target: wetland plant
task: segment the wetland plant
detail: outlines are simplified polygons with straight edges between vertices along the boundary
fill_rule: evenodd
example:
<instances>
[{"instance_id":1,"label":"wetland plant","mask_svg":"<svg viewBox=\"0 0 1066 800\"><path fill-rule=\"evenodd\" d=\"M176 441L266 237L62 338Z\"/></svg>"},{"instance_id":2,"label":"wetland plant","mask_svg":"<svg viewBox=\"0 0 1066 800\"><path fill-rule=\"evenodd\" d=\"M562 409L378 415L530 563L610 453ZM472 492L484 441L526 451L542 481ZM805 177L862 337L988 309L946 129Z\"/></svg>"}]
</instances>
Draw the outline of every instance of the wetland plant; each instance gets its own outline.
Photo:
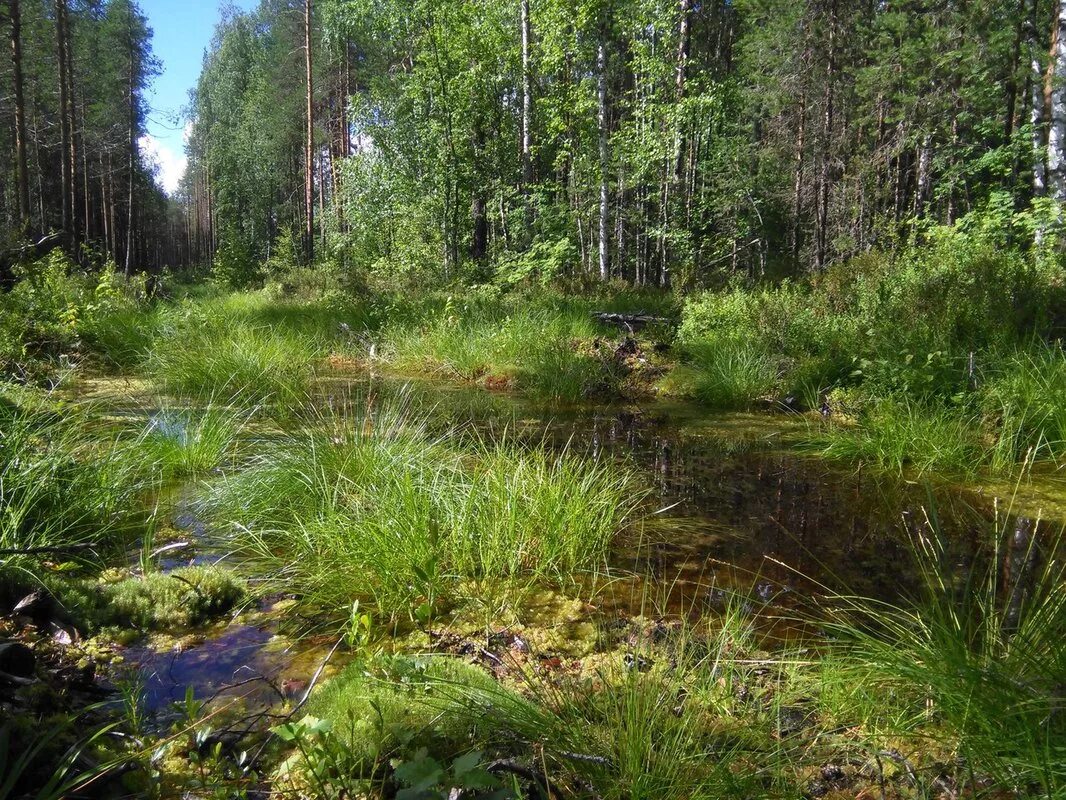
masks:
<instances>
[{"instance_id":1,"label":"wetland plant","mask_svg":"<svg viewBox=\"0 0 1066 800\"><path fill-rule=\"evenodd\" d=\"M972 475L987 461L978 424L957 410L934 403L925 403L901 397L874 401L862 410L855 424L833 423L814 434L812 444L821 454L829 458L867 462L898 473L908 471L921 475L939 471L962 475Z\"/></svg>"},{"instance_id":2,"label":"wetland plant","mask_svg":"<svg viewBox=\"0 0 1066 800\"><path fill-rule=\"evenodd\" d=\"M153 483L130 447L119 439L95 428L86 409L57 410L41 395L23 390L0 395L0 570L9 580L36 582L39 578L38 565L44 558L52 562L97 560L104 551L118 547L145 522L139 497Z\"/></svg>"},{"instance_id":3,"label":"wetland plant","mask_svg":"<svg viewBox=\"0 0 1066 800\"><path fill-rule=\"evenodd\" d=\"M168 394L209 402L214 398L227 397L246 405L270 404L283 412L299 405L306 399L314 372L314 362L322 354L313 344L292 333L261 328L237 327L222 331L210 326L198 331L189 331L184 335L171 337L155 346L147 366L154 379Z\"/></svg>"},{"instance_id":4,"label":"wetland plant","mask_svg":"<svg viewBox=\"0 0 1066 800\"><path fill-rule=\"evenodd\" d=\"M233 572L217 567L192 566L180 568L167 572L154 572L88 585L78 604L81 612L93 626L116 626L146 630L164 630L185 629L211 620L229 611L246 597L246 585Z\"/></svg>"},{"instance_id":5,"label":"wetland plant","mask_svg":"<svg viewBox=\"0 0 1066 800\"><path fill-rule=\"evenodd\" d=\"M249 416L248 412L235 410L227 406L210 403L202 409L181 410L164 407L151 416L147 426L137 438L136 445L154 472L165 480L201 474L221 465L233 456L237 438Z\"/></svg>"},{"instance_id":6,"label":"wetland plant","mask_svg":"<svg viewBox=\"0 0 1066 800\"><path fill-rule=\"evenodd\" d=\"M777 380L776 366L755 344L725 336L704 339L690 344L685 348L695 372L691 393L702 404L719 410L751 408L759 399L769 396L774 390Z\"/></svg>"},{"instance_id":7,"label":"wetland plant","mask_svg":"<svg viewBox=\"0 0 1066 800\"><path fill-rule=\"evenodd\" d=\"M286 587L329 614L343 613L356 599L371 602L377 613L390 617L406 612L423 621L454 600L459 587L517 579L539 579L562 582L603 565L610 544L641 497L626 472L612 465L510 441L491 442L462 440L456 431L431 436L425 422L400 408L387 406L362 419L327 418L305 433L291 434L242 472L229 476L216 488L207 505L213 518L239 525L247 547L274 567Z\"/></svg>"},{"instance_id":8,"label":"wetland plant","mask_svg":"<svg viewBox=\"0 0 1066 800\"><path fill-rule=\"evenodd\" d=\"M1058 797L1066 796L1066 718L1062 710L1062 692L1066 682L1066 583L1058 537L1042 542L1038 526L1024 520L999 532L985 564L971 564L960 580L953 577L953 564L934 516L925 532L916 538L915 554L923 593L910 605L885 604L862 598L837 597L826 627L835 643L827 661L834 668L825 672L840 694L837 701L846 708L840 723L864 730L885 732L877 746L900 740L919 752L944 752L954 759L959 781L976 785L983 779L1033 796Z\"/></svg>"}]
</instances>

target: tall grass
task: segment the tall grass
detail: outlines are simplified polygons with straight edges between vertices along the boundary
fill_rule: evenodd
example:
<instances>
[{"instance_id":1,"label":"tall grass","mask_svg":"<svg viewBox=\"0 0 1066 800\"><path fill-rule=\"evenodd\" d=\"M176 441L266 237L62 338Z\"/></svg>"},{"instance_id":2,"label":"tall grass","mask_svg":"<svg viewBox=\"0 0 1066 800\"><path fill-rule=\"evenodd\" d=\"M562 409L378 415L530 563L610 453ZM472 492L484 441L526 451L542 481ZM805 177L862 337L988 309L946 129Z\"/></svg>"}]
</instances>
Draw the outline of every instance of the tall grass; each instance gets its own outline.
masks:
<instances>
[{"instance_id":1,"label":"tall grass","mask_svg":"<svg viewBox=\"0 0 1066 800\"><path fill-rule=\"evenodd\" d=\"M164 407L154 414L137 439L136 446L157 475L166 480L204 473L220 465L233 456L237 438L248 416L247 412L209 403L205 408L182 410Z\"/></svg>"},{"instance_id":2,"label":"tall grass","mask_svg":"<svg viewBox=\"0 0 1066 800\"><path fill-rule=\"evenodd\" d=\"M95 431L88 412L80 409L53 410L45 399L19 392L0 395L0 572L10 581L33 582L39 579L38 565L43 561L91 560L118 546L137 528L143 516L138 500L152 480L133 451L115 435Z\"/></svg>"},{"instance_id":3,"label":"tall grass","mask_svg":"<svg viewBox=\"0 0 1066 800\"><path fill-rule=\"evenodd\" d=\"M575 401L611 390L618 383L609 362L588 351L588 343L606 332L595 323L587 306L540 304L496 301L489 303L446 304L439 308L430 307L427 314L417 321L403 320L383 330L387 357L401 369L430 370L465 381L484 380L491 385L508 385L552 401Z\"/></svg>"},{"instance_id":4,"label":"tall grass","mask_svg":"<svg viewBox=\"0 0 1066 800\"><path fill-rule=\"evenodd\" d=\"M861 461L901 473L906 472L919 475L940 471L962 475L972 475L985 463L987 454L976 421L970 420L957 410L933 403L923 403L902 397L879 399L863 410L855 424L833 424L818 431L812 439L814 447L823 455L830 458Z\"/></svg>"},{"instance_id":5,"label":"tall grass","mask_svg":"<svg viewBox=\"0 0 1066 800\"><path fill-rule=\"evenodd\" d=\"M377 410L364 420L322 419L318 430L288 436L267 452L249 469L224 480L209 503L213 517L240 525L250 549L279 571L283 584L329 614L340 613L355 600L371 601L380 613L394 617L405 612L422 619L448 604L463 581L493 582L517 577L564 581L604 563L608 546L639 498L627 474L609 465L510 442L460 442L455 433L430 437L424 422L395 406Z\"/></svg>"},{"instance_id":6,"label":"tall grass","mask_svg":"<svg viewBox=\"0 0 1066 800\"><path fill-rule=\"evenodd\" d=\"M759 399L767 398L775 388L777 381L776 367L756 343L743 341L727 336L699 340L686 347L686 352L692 365L697 371L693 389L695 397L701 404L718 409L741 409L750 407Z\"/></svg>"},{"instance_id":7,"label":"tall grass","mask_svg":"<svg viewBox=\"0 0 1066 800\"><path fill-rule=\"evenodd\" d=\"M247 405L270 404L283 408L295 407L305 400L312 380L315 360L320 354L313 344L291 333L238 326L226 331L209 328L199 332L189 330L186 335L171 337L157 345L148 361L148 368L153 377L169 394L205 401L221 397L231 398Z\"/></svg>"},{"instance_id":8,"label":"tall grass","mask_svg":"<svg viewBox=\"0 0 1066 800\"><path fill-rule=\"evenodd\" d=\"M1062 690L1066 683L1066 583L1057 540L1043 541L1022 522L1001 532L985 565L975 564L958 580L935 518L916 543L916 566L922 579L923 593L913 605L892 605L859 598L838 598L827 627L835 641L836 679L849 686L847 702L853 716L847 723L882 728L886 717L896 720L894 736L920 750L952 752L963 781L977 786L982 779L992 779L997 786L1034 796L1059 797L1066 795L1066 718L1062 711Z\"/></svg>"},{"instance_id":9,"label":"tall grass","mask_svg":"<svg viewBox=\"0 0 1066 800\"><path fill-rule=\"evenodd\" d=\"M981 404L986 415L998 428L994 455L998 463L1018 462L1032 452L1038 459L1060 460L1066 453L1066 355L1061 346L1036 342L1031 346L994 360L988 382L981 389Z\"/></svg>"}]
</instances>

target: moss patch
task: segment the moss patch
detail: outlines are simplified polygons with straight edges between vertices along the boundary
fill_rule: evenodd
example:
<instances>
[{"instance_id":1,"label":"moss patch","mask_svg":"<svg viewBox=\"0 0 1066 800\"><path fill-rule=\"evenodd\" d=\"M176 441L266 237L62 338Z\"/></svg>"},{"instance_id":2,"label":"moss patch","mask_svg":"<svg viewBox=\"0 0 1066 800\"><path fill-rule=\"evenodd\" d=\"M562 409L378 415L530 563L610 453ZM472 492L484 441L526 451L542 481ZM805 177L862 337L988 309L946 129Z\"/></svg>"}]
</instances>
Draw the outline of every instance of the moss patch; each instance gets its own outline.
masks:
<instances>
[{"instance_id":1,"label":"moss patch","mask_svg":"<svg viewBox=\"0 0 1066 800\"><path fill-rule=\"evenodd\" d=\"M246 596L245 584L230 571L213 567L185 567L166 573L154 573L139 577L129 577L97 583L88 590L82 608L91 623L103 626L130 627L149 630L187 627L203 623L229 611Z\"/></svg>"}]
</instances>

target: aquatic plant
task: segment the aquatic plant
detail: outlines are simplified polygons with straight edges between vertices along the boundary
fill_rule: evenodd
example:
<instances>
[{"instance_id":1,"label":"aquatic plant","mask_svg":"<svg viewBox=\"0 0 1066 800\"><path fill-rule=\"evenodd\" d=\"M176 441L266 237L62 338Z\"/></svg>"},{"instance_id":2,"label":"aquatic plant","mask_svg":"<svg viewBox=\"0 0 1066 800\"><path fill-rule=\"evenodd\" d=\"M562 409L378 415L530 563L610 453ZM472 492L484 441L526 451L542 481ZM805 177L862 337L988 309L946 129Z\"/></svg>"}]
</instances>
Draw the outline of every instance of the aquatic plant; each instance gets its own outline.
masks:
<instances>
[{"instance_id":1,"label":"aquatic plant","mask_svg":"<svg viewBox=\"0 0 1066 800\"><path fill-rule=\"evenodd\" d=\"M864 410L854 424L833 423L813 431L810 443L821 454L830 458L868 462L889 470L925 474L935 470L963 475L974 474L985 462L986 455L978 425L958 410L933 403L922 403L903 397L877 400Z\"/></svg>"},{"instance_id":2,"label":"aquatic plant","mask_svg":"<svg viewBox=\"0 0 1066 800\"><path fill-rule=\"evenodd\" d=\"M367 777L372 774L376 763L426 748L439 755L455 754L469 746L471 728L468 718L441 715L436 705L425 701L440 683L478 687L486 692L495 688L495 680L483 670L455 658L426 656L380 655L351 664L312 695L306 710L314 716L331 721L334 736L340 740Z\"/></svg>"},{"instance_id":3,"label":"aquatic plant","mask_svg":"<svg viewBox=\"0 0 1066 800\"><path fill-rule=\"evenodd\" d=\"M431 437L425 421L394 405L374 410L363 419L323 418L317 430L289 435L261 456L249 469L223 479L208 502L209 513L216 519L238 524L247 547L280 572L280 580L311 604L331 614L348 608L354 599L371 600L379 612L392 616L404 612L426 620L457 590L461 579L490 582L513 578L562 581L603 564L609 544L640 497L626 472L613 466L510 441L461 441L455 431Z\"/></svg>"},{"instance_id":4,"label":"aquatic plant","mask_svg":"<svg viewBox=\"0 0 1066 800\"><path fill-rule=\"evenodd\" d=\"M229 611L246 596L245 583L231 571L217 567L194 566L101 582L88 585L78 598L70 598L89 625L131 627L144 630L164 630L181 629L203 623Z\"/></svg>"},{"instance_id":5,"label":"aquatic plant","mask_svg":"<svg viewBox=\"0 0 1066 800\"><path fill-rule=\"evenodd\" d=\"M58 408L38 392L0 387L0 569L6 580L37 582L39 561L92 561L119 545L140 526L145 515L137 499L152 481L127 445L118 437L96 429L87 408Z\"/></svg>"},{"instance_id":6,"label":"aquatic plant","mask_svg":"<svg viewBox=\"0 0 1066 800\"><path fill-rule=\"evenodd\" d=\"M438 680L436 689L423 700L450 719L458 718L478 727L487 741L509 741L520 753L536 753L536 766L559 788L589 787L599 797L664 799L738 797L784 790L797 779L788 768L791 751L802 747L780 736L777 714L788 695L771 681L758 690L761 699L746 699L746 692L760 684L750 659L755 640L748 620L739 613L727 613L713 633L680 623L630 641L627 651L609 651L593 672L582 675L556 674L518 668L521 695L497 684Z\"/></svg>"},{"instance_id":7,"label":"aquatic plant","mask_svg":"<svg viewBox=\"0 0 1066 800\"><path fill-rule=\"evenodd\" d=\"M1022 520L995 533L990 551L958 577L935 515L915 541L915 566L921 579L922 595L909 604L890 604L862 598L836 596L824 624L835 643L830 655L833 669L826 673L837 692L839 723L882 733L870 746L884 749L891 740L911 740L924 751L947 751L957 760L956 779L976 784L990 778L999 787L1017 787L1035 795L1060 798L1066 791L1066 720L1061 713L1061 691L1066 682L1066 653L1060 644L1066 634L1066 581L1056 536L1046 540L1032 521Z\"/></svg>"},{"instance_id":8,"label":"aquatic plant","mask_svg":"<svg viewBox=\"0 0 1066 800\"><path fill-rule=\"evenodd\" d=\"M136 446L154 472L165 480L203 473L224 463L227 457L232 457L237 438L248 416L247 412L209 403L206 407L186 410L163 407L151 416L146 426L136 439Z\"/></svg>"},{"instance_id":9,"label":"aquatic plant","mask_svg":"<svg viewBox=\"0 0 1066 800\"><path fill-rule=\"evenodd\" d=\"M744 341L728 336L698 340L686 346L686 354L696 373L692 389L695 397L701 404L718 409L740 409L752 407L758 399L766 399L774 389L777 381L776 367L756 343Z\"/></svg>"},{"instance_id":10,"label":"aquatic plant","mask_svg":"<svg viewBox=\"0 0 1066 800\"><path fill-rule=\"evenodd\" d=\"M189 330L183 335L169 336L155 347L148 362L148 370L163 390L170 394L209 402L221 398L247 405L270 404L282 410L291 408L305 401L313 373L313 365L320 352L314 345L291 332L236 326L226 330L209 326L199 331Z\"/></svg>"},{"instance_id":11,"label":"aquatic plant","mask_svg":"<svg viewBox=\"0 0 1066 800\"><path fill-rule=\"evenodd\" d=\"M464 381L484 380L487 384L518 388L543 399L572 402L613 390L618 379L608 362L589 353L587 345L607 331L593 321L588 302L553 303L530 298L528 304L517 300L457 303L446 301L442 307L429 307L424 317L415 321L407 319L385 328L382 335L385 342L385 357L400 369L424 371L428 369Z\"/></svg>"}]
</instances>

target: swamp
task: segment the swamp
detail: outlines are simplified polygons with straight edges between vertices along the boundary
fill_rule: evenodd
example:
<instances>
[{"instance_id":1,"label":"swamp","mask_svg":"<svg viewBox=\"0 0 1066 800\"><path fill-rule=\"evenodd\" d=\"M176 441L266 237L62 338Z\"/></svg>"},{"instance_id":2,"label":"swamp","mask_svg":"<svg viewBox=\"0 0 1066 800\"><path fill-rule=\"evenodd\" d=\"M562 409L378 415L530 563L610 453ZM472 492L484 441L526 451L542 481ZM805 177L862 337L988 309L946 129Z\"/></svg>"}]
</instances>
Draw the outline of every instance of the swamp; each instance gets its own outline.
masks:
<instances>
[{"instance_id":1,"label":"swamp","mask_svg":"<svg viewBox=\"0 0 1066 800\"><path fill-rule=\"evenodd\" d=\"M266 0L219 7L159 0L0 2L12 58L0 70L0 781L0 800L87 798L740 800L1066 799L1066 226L1066 0L852 4L818 0L504 0ZM170 134L160 104L185 102Z\"/></svg>"}]
</instances>

